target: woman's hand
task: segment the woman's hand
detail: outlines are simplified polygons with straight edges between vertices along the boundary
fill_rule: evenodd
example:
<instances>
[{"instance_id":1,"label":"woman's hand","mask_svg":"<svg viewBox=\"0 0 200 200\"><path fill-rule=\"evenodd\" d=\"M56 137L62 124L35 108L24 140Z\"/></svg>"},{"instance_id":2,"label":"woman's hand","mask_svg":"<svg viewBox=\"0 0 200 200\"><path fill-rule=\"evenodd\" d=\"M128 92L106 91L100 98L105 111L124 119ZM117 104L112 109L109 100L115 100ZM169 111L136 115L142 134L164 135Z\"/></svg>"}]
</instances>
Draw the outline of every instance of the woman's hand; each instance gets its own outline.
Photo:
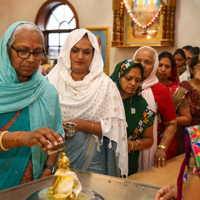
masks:
<instances>
[{"instance_id":1,"label":"woman's hand","mask_svg":"<svg viewBox=\"0 0 200 200\"><path fill-rule=\"evenodd\" d=\"M128 152L129 154L132 150L133 151L137 150L139 144L135 141L133 140L129 141L131 140L127 140L128 144Z\"/></svg>"},{"instance_id":2,"label":"woman's hand","mask_svg":"<svg viewBox=\"0 0 200 200\"><path fill-rule=\"evenodd\" d=\"M70 129L65 126L64 123L71 122L76 124L75 131L81 130L81 125L82 127L81 122L84 120L71 120L67 121L64 121L62 122L64 131L69 131Z\"/></svg>"},{"instance_id":3,"label":"woman's hand","mask_svg":"<svg viewBox=\"0 0 200 200\"><path fill-rule=\"evenodd\" d=\"M166 151L161 148L157 148L154 158L154 167L156 167L160 168L160 167L164 168L166 165L165 160L166 162Z\"/></svg>"},{"instance_id":4,"label":"woman's hand","mask_svg":"<svg viewBox=\"0 0 200 200\"><path fill-rule=\"evenodd\" d=\"M71 122L76 124L75 131L75 132L79 130L81 130L80 125L80 121L83 121L81 120L72 120L68 121L64 121L62 122L64 131L65 131L65 140L69 138L69 134L67 132L71 130L64 125L64 124L68 122Z\"/></svg>"},{"instance_id":5,"label":"woman's hand","mask_svg":"<svg viewBox=\"0 0 200 200\"><path fill-rule=\"evenodd\" d=\"M76 124L75 131L82 131L87 133L92 134L99 136L103 136L102 135L101 123L99 122L94 122L83 120L67 120L69 121L65 121L61 122L63 123L63 129L66 131L70 131L69 130L68 128L64 126L64 123L69 122L75 123ZM66 133L65 137L66 137L70 136L65 132Z\"/></svg>"},{"instance_id":6,"label":"woman's hand","mask_svg":"<svg viewBox=\"0 0 200 200\"><path fill-rule=\"evenodd\" d=\"M32 146L36 145L42 149L44 151L46 151L52 147L52 145L55 146L57 146L58 143L63 141L63 139L58 133L51 129L44 127L42 127L33 131L25 132L21 132L18 137L17 140L19 145L22 146L32 147Z\"/></svg>"},{"instance_id":7,"label":"woman's hand","mask_svg":"<svg viewBox=\"0 0 200 200\"><path fill-rule=\"evenodd\" d=\"M133 145L131 141L129 140L127 140L128 146L128 153L130 153L133 147Z\"/></svg>"},{"instance_id":8,"label":"woman's hand","mask_svg":"<svg viewBox=\"0 0 200 200\"><path fill-rule=\"evenodd\" d=\"M170 183L166 185L158 191L156 195L155 200L176 200L177 198L177 188L176 184L175 184Z\"/></svg>"}]
</instances>

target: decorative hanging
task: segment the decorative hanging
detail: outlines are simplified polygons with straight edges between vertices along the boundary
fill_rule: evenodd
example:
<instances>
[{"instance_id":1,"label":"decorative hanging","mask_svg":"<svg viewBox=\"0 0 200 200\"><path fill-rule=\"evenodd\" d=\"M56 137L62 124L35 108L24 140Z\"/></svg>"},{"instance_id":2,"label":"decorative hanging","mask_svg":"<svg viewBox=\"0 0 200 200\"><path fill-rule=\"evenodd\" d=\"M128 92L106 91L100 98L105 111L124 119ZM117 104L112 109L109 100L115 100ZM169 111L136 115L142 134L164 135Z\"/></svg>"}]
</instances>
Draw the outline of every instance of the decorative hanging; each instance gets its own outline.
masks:
<instances>
[{"instance_id":1,"label":"decorative hanging","mask_svg":"<svg viewBox=\"0 0 200 200\"><path fill-rule=\"evenodd\" d=\"M144 25L143 26L140 22L139 23L133 15L130 9L126 0L122 0L124 1L124 4L126 8L129 15L134 23L138 26L143 29L142 34L147 34L147 28L149 28L155 21L155 20L159 18L162 7L162 4L161 4L159 9L155 16L153 18L148 24Z\"/></svg>"}]
</instances>

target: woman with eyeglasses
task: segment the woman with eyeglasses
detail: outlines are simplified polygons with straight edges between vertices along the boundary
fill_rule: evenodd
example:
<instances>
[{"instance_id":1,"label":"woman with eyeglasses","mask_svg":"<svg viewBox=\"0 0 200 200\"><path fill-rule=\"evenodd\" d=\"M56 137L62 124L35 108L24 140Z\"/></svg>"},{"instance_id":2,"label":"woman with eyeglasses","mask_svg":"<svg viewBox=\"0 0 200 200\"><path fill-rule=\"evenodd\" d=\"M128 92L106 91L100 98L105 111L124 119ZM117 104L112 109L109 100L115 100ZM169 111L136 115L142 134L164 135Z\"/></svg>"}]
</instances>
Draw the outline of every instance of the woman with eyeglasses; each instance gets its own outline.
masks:
<instances>
[{"instance_id":1,"label":"woman with eyeglasses","mask_svg":"<svg viewBox=\"0 0 200 200\"><path fill-rule=\"evenodd\" d=\"M199 125L200 123L200 64L199 55L194 55L196 56L193 56L190 62L189 68L191 75L191 80L181 82L181 86L187 89L188 91L187 95L186 95L190 108L192 116L192 120L191 125Z\"/></svg>"},{"instance_id":2,"label":"woman with eyeglasses","mask_svg":"<svg viewBox=\"0 0 200 200\"><path fill-rule=\"evenodd\" d=\"M0 190L7 189L51 174L57 158L57 154L49 156L46 155L47 150L53 146L57 146L59 142L63 141L61 134L64 135L62 124L62 120L57 91L49 82L47 78L38 73L38 68L41 60L45 57L44 46L44 38L40 29L34 24L27 22L17 22L10 26L3 36L0 46L0 178Z\"/></svg>"}]
</instances>

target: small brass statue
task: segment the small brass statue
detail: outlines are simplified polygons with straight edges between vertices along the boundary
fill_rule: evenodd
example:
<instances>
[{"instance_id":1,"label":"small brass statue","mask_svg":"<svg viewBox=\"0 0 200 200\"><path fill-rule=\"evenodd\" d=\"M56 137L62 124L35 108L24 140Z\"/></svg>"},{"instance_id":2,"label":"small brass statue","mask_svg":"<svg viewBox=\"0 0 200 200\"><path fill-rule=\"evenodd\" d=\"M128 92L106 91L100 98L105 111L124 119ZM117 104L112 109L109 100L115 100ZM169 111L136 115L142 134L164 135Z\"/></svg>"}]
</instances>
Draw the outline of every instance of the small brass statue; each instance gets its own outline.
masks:
<instances>
[{"instance_id":1,"label":"small brass statue","mask_svg":"<svg viewBox=\"0 0 200 200\"><path fill-rule=\"evenodd\" d=\"M76 174L69 169L70 161L66 154L62 152L62 155L60 156L58 160L58 164L57 164L59 168L56 172L54 176L54 179L53 186L49 188L49 189L51 193L55 198L56 199L64 199L75 200L78 198L78 194L81 192L82 188L82 187L78 179Z\"/></svg>"}]
</instances>

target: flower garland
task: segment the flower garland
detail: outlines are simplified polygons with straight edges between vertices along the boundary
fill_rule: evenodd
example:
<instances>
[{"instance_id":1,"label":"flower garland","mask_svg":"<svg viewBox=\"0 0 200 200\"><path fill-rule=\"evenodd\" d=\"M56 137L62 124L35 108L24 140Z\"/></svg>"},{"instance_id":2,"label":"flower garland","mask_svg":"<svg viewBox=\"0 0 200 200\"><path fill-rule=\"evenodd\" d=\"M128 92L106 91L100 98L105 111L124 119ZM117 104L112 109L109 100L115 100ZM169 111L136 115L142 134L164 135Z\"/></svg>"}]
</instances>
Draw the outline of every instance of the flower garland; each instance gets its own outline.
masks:
<instances>
[{"instance_id":1,"label":"flower garland","mask_svg":"<svg viewBox=\"0 0 200 200\"><path fill-rule=\"evenodd\" d=\"M124 4L126 8L129 15L134 23L138 25L139 27L143 29L143 30L142 34L147 34L147 28L148 28L154 23L157 18L158 20L162 7L162 5L160 5L160 7L157 13L149 23L145 25L143 25L137 21L135 17L133 15L129 8L128 4L126 0L124 0Z\"/></svg>"}]
</instances>

